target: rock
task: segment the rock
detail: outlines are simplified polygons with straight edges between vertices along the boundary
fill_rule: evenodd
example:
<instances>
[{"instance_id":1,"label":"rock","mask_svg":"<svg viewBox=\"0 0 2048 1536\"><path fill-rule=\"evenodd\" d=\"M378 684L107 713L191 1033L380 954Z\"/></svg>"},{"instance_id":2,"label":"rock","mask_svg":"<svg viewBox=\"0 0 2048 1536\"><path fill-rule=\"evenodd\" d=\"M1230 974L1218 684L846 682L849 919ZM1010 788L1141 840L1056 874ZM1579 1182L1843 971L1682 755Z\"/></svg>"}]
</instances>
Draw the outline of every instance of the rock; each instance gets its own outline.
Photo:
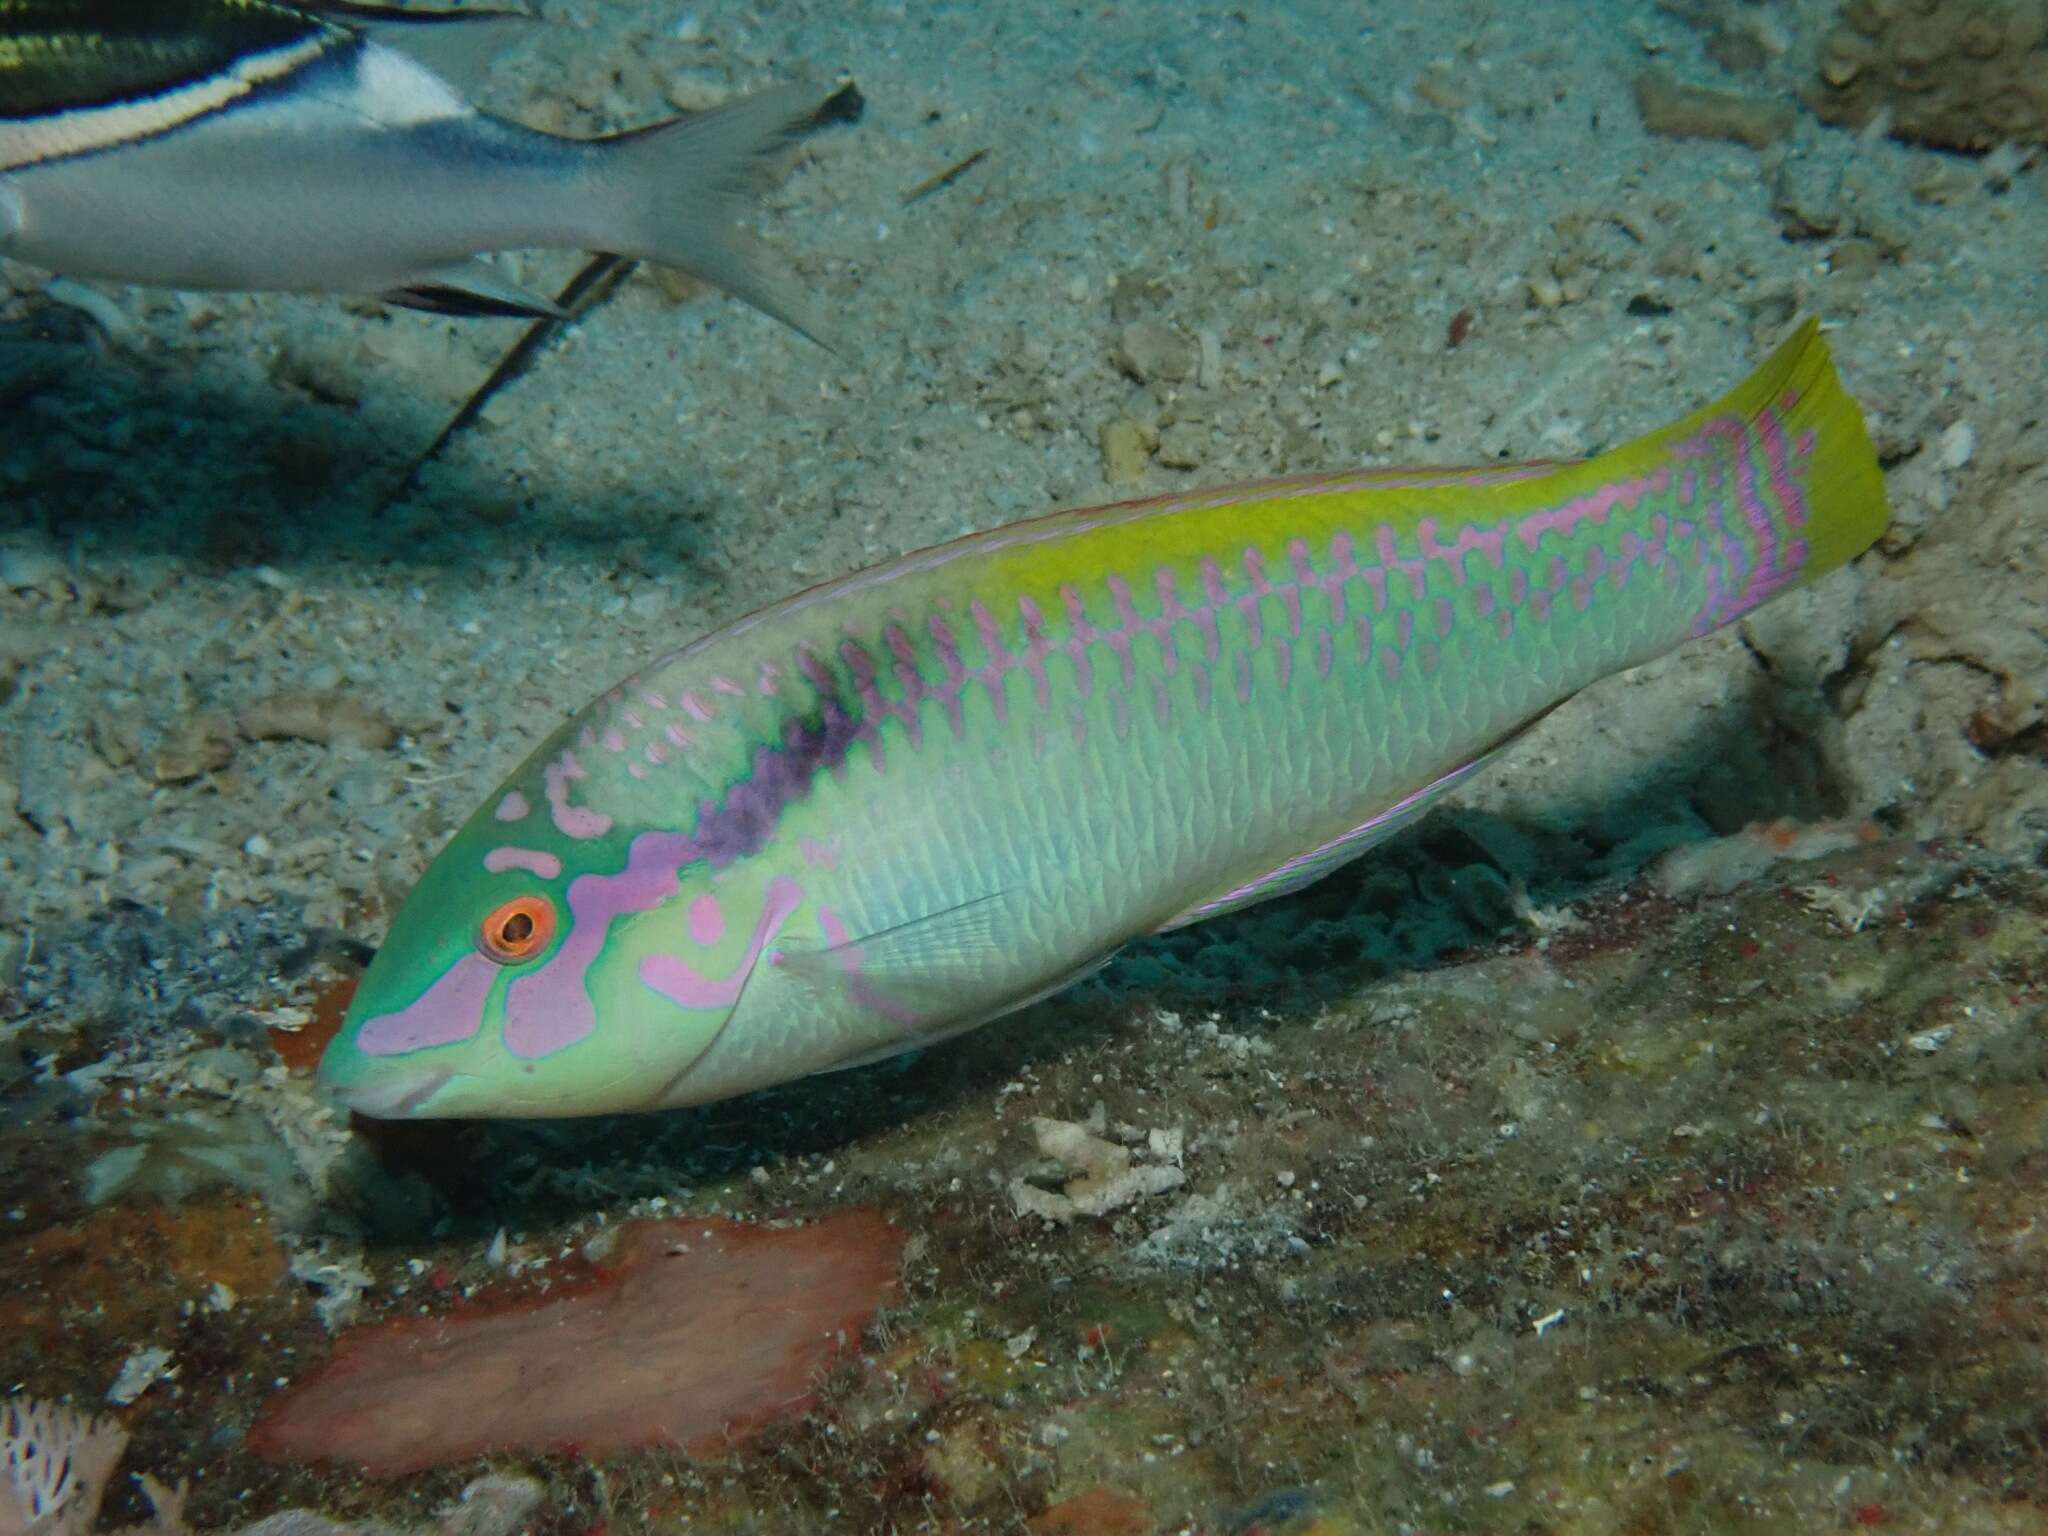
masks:
<instances>
[{"instance_id":1,"label":"rock","mask_svg":"<svg viewBox=\"0 0 2048 1536\"><path fill-rule=\"evenodd\" d=\"M1834 234L1841 224L1842 172L1839 166L1806 156L1794 156L1780 166L1774 190L1774 207L1786 236L1791 239L1814 239Z\"/></svg>"},{"instance_id":2,"label":"rock","mask_svg":"<svg viewBox=\"0 0 2048 1536\"><path fill-rule=\"evenodd\" d=\"M804 1412L816 1377L842 1349L855 1342L877 1307L895 1293L903 1235L877 1214L855 1208L806 1227L768 1228L704 1217L642 1222L622 1233L606 1268L588 1281L545 1298L478 1299L453 1316L406 1318L357 1329L341 1337L332 1360L265 1405L247 1443L264 1460L350 1465L382 1478L494 1453L545 1454L568 1449L596 1458L630 1446L665 1445L696 1455L719 1455L767 1423Z\"/></svg>"},{"instance_id":3,"label":"rock","mask_svg":"<svg viewBox=\"0 0 2048 1536\"><path fill-rule=\"evenodd\" d=\"M150 765L151 776L159 785L188 782L226 767L232 759L233 752L225 720L215 714L189 717L172 726L162 737Z\"/></svg>"},{"instance_id":4,"label":"rock","mask_svg":"<svg viewBox=\"0 0 2048 1536\"><path fill-rule=\"evenodd\" d=\"M1144 428L1128 417L1118 417L1105 425L1099 433L1106 480L1112 485L1127 485L1141 480L1149 462L1151 443Z\"/></svg>"},{"instance_id":5,"label":"rock","mask_svg":"<svg viewBox=\"0 0 2048 1536\"><path fill-rule=\"evenodd\" d=\"M440 1536L517 1536L541 1505L544 1492L542 1485L533 1478L507 1474L490 1474L474 1480L462 1489L458 1503L442 1512L437 1523Z\"/></svg>"},{"instance_id":6,"label":"rock","mask_svg":"<svg viewBox=\"0 0 2048 1536\"><path fill-rule=\"evenodd\" d=\"M1809 92L1809 103L1825 121L1861 128L1886 113L1894 137L1939 148L1985 151L2004 143L2048 143L2048 0L2011 0L1996 6L1977 0L1849 0L1820 49L1817 81Z\"/></svg>"},{"instance_id":7,"label":"rock","mask_svg":"<svg viewBox=\"0 0 2048 1536\"><path fill-rule=\"evenodd\" d=\"M1160 463L1171 468L1191 470L1201 467L1209 439L1208 428L1195 422L1181 421L1167 426L1160 434L1157 456Z\"/></svg>"},{"instance_id":8,"label":"rock","mask_svg":"<svg viewBox=\"0 0 2048 1536\"><path fill-rule=\"evenodd\" d=\"M1181 382L1195 372L1197 361L1195 350L1173 327L1155 320L1142 319L1134 321L1123 328L1114 356L1117 367L1136 382Z\"/></svg>"},{"instance_id":9,"label":"rock","mask_svg":"<svg viewBox=\"0 0 2048 1536\"><path fill-rule=\"evenodd\" d=\"M1186 1175L1176 1162L1134 1164L1131 1149L1091 1134L1083 1124L1035 1116L1030 1125L1039 1151L1062 1165L1069 1175L1059 1192L1048 1191L1020 1178L1012 1181L1012 1201L1018 1212L1064 1224L1078 1215L1098 1216L1184 1184ZM1162 1138L1161 1147L1179 1151L1179 1142Z\"/></svg>"},{"instance_id":10,"label":"rock","mask_svg":"<svg viewBox=\"0 0 2048 1536\"><path fill-rule=\"evenodd\" d=\"M1789 135L1796 120L1793 108L1781 101L1681 84L1666 70L1654 67L1638 74L1635 92L1640 115L1647 130L1663 137L1727 140L1760 150Z\"/></svg>"},{"instance_id":11,"label":"rock","mask_svg":"<svg viewBox=\"0 0 2048 1536\"><path fill-rule=\"evenodd\" d=\"M242 734L252 740L295 739L327 745L344 745L374 751L387 749L399 739L396 726L380 712L347 693L336 690L324 692L288 692L272 696L244 709L237 720Z\"/></svg>"}]
</instances>

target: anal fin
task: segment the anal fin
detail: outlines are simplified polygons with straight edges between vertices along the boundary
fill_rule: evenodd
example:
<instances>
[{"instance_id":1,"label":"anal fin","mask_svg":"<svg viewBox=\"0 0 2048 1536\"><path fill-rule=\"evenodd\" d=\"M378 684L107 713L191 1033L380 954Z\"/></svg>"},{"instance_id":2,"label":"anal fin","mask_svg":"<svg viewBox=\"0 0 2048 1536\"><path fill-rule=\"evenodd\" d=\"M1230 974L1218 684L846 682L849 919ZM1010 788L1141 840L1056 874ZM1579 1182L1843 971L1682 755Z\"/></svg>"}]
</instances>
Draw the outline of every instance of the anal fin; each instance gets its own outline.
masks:
<instances>
[{"instance_id":1,"label":"anal fin","mask_svg":"<svg viewBox=\"0 0 2048 1536\"><path fill-rule=\"evenodd\" d=\"M406 283L381 295L386 302L427 312L469 318L565 319L565 312L551 300L499 276L487 263L477 261L418 275Z\"/></svg>"}]
</instances>

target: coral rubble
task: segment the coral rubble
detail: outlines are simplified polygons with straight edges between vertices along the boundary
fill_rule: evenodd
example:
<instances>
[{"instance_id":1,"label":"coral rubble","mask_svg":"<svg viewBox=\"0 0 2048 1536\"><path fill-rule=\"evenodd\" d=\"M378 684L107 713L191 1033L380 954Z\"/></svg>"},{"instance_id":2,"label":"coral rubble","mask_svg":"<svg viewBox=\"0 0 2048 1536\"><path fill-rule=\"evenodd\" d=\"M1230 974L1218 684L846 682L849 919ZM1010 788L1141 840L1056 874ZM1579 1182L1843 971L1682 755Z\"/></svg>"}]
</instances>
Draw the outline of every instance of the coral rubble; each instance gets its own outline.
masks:
<instances>
[{"instance_id":1,"label":"coral rubble","mask_svg":"<svg viewBox=\"0 0 2048 1536\"><path fill-rule=\"evenodd\" d=\"M1818 83L1810 94L1813 107L1827 121L1861 126L1889 112L1892 132L1901 138L1938 147L1982 151L2004 143L2048 143L2048 0L1850 0L1821 45Z\"/></svg>"}]
</instances>

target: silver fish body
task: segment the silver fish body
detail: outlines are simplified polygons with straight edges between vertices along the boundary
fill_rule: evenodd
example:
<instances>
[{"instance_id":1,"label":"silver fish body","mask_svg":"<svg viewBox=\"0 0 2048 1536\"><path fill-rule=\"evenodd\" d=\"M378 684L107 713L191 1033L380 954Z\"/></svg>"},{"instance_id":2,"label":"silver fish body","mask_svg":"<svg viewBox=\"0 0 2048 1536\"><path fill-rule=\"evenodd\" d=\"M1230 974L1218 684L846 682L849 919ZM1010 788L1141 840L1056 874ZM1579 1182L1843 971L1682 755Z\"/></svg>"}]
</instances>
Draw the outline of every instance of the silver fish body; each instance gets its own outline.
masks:
<instances>
[{"instance_id":1,"label":"silver fish body","mask_svg":"<svg viewBox=\"0 0 2048 1536\"><path fill-rule=\"evenodd\" d=\"M546 312L550 307L473 258L496 251L543 248L603 251L687 268L805 330L797 305L750 258L731 224L763 158L808 122L812 99L792 87L761 93L718 110L612 138L581 141L543 134L479 111L448 79L406 51L355 30L309 17L307 41L239 63L237 73L70 113L8 117L0 99L0 253L68 275L182 289L384 294L400 302L468 312Z\"/></svg>"}]
</instances>

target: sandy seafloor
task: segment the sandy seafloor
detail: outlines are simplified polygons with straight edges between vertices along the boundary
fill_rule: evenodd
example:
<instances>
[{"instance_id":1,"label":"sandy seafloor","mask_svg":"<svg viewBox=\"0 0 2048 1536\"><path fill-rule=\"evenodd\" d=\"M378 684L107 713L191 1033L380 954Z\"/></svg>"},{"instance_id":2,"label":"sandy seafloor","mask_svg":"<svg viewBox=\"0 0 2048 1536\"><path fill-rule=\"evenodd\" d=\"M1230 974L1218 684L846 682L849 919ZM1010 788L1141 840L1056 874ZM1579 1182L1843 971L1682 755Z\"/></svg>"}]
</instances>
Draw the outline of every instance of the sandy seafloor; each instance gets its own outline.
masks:
<instances>
[{"instance_id":1,"label":"sandy seafloor","mask_svg":"<svg viewBox=\"0 0 2048 1536\"><path fill-rule=\"evenodd\" d=\"M541 127L595 134L797 75L858 81L867 116L808 140L758 222L840 341L833 355L729 300L641 274L557 341L396 501L408 468L521 330L322 299L68 291L17 265L0 277L0 1368L10 1389L119 1414L132 1471L190 1480L193 1528L230 1528L291 1506L422 1530L485 1469L537 1480L536 1529L873 1530L2038 1530L2048 1523L2048 871L2047 171L1798 122L1770 149L1646 134L1630 86L1651 61L1694 83L1790 100L1809 79L1830 5L884 5L546 2L547 26L501 58L482 100ZM1804 312L1820 313L1885 460L1896 525L1880 549L1819 588L1573 701L1420 832L1302 897L1135 950L1093 985L900 1067L633 1124L443 1130L373 1143L320 1110L274 1044L378 942L395 903L447 833L559 718L644 659L815 579L1050 506L1301 469L1589 452L1676 416L1729 385ZM658 1201L666 1212L807 1218L870 1203L911 1234L901 1292L811 1413L724 1454L502 1455L393 1479L262 1464L240 1442L270 1386L325 1356L334 1330L492 1283ZM1034 1145L1033 1117L1094 1125L1182 1183L1063 1225L1019 1209L1064 1176ZM1761 69L1733 74L1707 48L1729 16L1764 40ZM1152 446L1137 480L1109 484L1103 433ZM104 1403L125 1363L162 1349L132 1404ZM572 257L512 261L538 287L566 281ZM906 205L907 188L985 148L954 182ZM103 1518L143 1518L124 1477Z\"/></svg>"}]
</instances>

